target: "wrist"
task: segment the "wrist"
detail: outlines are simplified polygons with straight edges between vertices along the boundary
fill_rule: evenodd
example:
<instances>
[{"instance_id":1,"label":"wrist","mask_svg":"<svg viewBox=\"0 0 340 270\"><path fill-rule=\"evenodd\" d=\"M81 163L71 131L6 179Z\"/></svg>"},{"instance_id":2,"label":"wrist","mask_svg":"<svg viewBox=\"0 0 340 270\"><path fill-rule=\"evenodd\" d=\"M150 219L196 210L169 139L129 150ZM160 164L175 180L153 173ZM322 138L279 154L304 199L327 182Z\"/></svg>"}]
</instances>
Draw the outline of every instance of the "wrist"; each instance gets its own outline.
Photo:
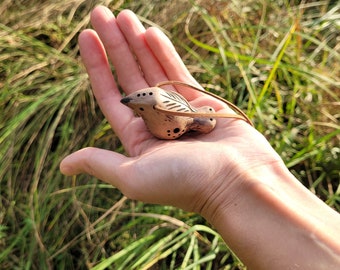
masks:
<instances>
[{"instance_id":1,"label":"wrist","mask_svg":"<svg viewBox=\"0 0 340 270\"><path fill-rule=\"evenodd\" d=\"M266 192L272 190L274 194L278 195L281 191L282 181L288 182L290 178L289 172L281 161L278 161L269 166L265 165L246 169L233 170L239 172L232 177L229 174L228 179L220 180L220 190L211 195L209 201L202 210L201 215L205 217L211 224L216 226L220 223L220 219L230 216L237 216L241 213L245 213L250 209L254 207L254 203L264 202L272 196L264 195Z\"/></svg>"},{"instance_id":2,"label":"wrist","mask_svg":"<svg viewBox=\"0 0 340 270\"><path fill-rule=\"evenodd\" d=\"M265 166L243 173L234 183L233 188L228 189L228 194L221 192L219 196L215 198L215 204L211 203L211 209L201 214L217 229L227 243L241 259L250 267L265 269L271 268L280 269L285 269L295 264L310 269L321 269L321 266L335 267L340 265L340 247L336 240L340 234L339 227L335 224L340 224L339 216L299 183L290 173L281 161L269 166Z\"/></svg>"}]
</instances>

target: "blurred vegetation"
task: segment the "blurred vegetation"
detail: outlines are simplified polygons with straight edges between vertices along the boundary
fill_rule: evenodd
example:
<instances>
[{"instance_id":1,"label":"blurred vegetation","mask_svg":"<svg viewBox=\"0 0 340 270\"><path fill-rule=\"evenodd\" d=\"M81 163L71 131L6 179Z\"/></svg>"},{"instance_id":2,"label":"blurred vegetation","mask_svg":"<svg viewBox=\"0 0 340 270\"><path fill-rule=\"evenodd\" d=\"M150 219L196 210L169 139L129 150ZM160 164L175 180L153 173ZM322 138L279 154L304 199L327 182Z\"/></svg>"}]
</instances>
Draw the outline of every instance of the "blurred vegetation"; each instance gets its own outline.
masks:
<instances>
[{"instance_id":1,"label":"blurred vegetation","mask_svg":"<svg viewBox=\"0 0 340 270\"><path fill-rule=\"evenodd\" d=\"M119 140L113 133L96 105L87 76L79 58L77 36L82 29L89 27L89 13L97 3L107 5L116 13L125 8L134 10L146 26L158 26L170 37L192 73L203 86L235 103L250 115L258 128L267 138L301 182L331 206L340 212L340 115L339 111L340 103L340 5L335 1L252 0L240 1L182 1L140 0L136 1L34 0L5 0L0 3L0 157L0 269L239 269L246 269L200 216L170 207L150 205L127 199L116 189L84 174L73 178L61 176L58 167L61 158L82 147L93 146L124 152Z\"/></svg>"}]
</instances>

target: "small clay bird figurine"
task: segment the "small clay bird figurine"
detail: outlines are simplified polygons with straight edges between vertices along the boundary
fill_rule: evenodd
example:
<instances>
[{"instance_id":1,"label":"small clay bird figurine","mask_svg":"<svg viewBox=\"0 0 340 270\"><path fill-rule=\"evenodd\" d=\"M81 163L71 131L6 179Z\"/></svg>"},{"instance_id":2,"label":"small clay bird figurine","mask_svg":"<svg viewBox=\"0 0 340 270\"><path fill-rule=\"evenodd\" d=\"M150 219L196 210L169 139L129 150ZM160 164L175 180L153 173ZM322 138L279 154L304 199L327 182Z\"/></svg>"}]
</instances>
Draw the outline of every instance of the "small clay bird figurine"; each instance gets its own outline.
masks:
<instances>
[{"instance_id":1,"label":"small clay bird figurine","mask_svg":"<svg viewBox=\"0 0 340 270\"><path fill-rule=\"evenodd\" d=\"M249 118L234 104L214 94L185 83L176 81L167 81L158 84L154 87L147 88L139 90L121 99L121 102L132 109L135 113L143 119L148 129L154 136L160 139L177 139L185 133L191 131L202 133L208 133L213 130L216 124L216 118L232 118L241 119L253 126ZM219 100L225 103L236 112L240 114L232 113L217 113L212 107L206 106L198 108L194 108L183 96L176 92L163 90L157 86L170 85L179 85L189 87L195 90L214 97Z\"/></svg>"},{"instance_id":2,"label":"small clay bird figurine","mask_svg":"<svg viewBox=\"0 0 340 270\"><path fill-rule=\"evenodd\" d=\"M177 139L185 133L189 131L196 131L200 133L208 133L216 126L216 120L210 117L209 118L203 117L181 116L173 115L172 112L201 113L210 113L215 112L213 108L206 106L199 108L192 107L185 98L176 92L166 91L158 87L152 87L137 91L121 99L121 102L132 109L137 115L142 117L149 131L156 137L162 139Z\"/></svg>"}]
</instances>

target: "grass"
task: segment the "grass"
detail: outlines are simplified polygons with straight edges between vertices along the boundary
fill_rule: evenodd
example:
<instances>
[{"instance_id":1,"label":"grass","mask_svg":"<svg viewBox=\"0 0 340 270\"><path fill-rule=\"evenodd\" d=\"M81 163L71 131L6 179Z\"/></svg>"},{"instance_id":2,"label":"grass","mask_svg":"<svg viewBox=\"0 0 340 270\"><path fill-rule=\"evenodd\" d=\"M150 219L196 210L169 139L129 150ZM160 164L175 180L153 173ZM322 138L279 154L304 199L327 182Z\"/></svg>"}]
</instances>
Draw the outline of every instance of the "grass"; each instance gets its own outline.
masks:
<instances>
[{"instance_id":1,"label":"grass","mask_svg":"<svg viewBox=\"0 0 340 270\"><path fill-rule=\"evenodd\" d=\"M210 90L234 102L252 117L256 126L267 138L301 182L336 210L340 212L340 126L339 122L340 90L340 51L338 36L340 28L339 5L334 1L214 1L213 6L210 1L88 1L81 0L61 1L3 1L0 5L0 62L0 157L0 269L229 269L246 269L201 217L172 207L155 206L129 200L114 188L86 175L77 176L71 179L60 174L58 168L61 158L73 151L85 146L93 146L125 152L98 109L78 53L77 36L80 30L89 26L89 12L96 4L105 3L116 13L125 7L135 11L146 26L158 25L170 36L193 75Z\"/></svg>"}]
</instances>

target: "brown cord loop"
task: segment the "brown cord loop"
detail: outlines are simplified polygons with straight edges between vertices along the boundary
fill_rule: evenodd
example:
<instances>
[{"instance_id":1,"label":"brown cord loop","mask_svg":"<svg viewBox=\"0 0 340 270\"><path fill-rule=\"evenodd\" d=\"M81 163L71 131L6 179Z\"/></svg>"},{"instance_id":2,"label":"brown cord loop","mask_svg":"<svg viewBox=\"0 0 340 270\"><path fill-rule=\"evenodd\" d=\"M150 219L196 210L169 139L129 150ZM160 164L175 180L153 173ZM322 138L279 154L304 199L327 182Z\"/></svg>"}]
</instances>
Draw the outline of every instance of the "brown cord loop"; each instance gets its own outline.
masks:
<instances>
[{"instance_id":1,"label":"brown cord loop","mask_svg":"<svg viewBox=\"0 0 340 270\"><path fill-rule=\"evenodd\" d=\"M183 82L177 81L165 81L157 84L156 87L160 87L166 85L178 85L187 87L208 95L213 97L226 104L239 114L216 113L188 112L171 112L172 115L182 116L195 117L205 117L226 118L235 118L244 120L252 126L254 126L252 122L245 113L234 104L229 101L226 100L217 95L207 91L201 89L197 87ZM166 113L170 112L166 110L159 107L160 106L155 106L155 109L162 112Z\"/></svg>"}]
</instances>

